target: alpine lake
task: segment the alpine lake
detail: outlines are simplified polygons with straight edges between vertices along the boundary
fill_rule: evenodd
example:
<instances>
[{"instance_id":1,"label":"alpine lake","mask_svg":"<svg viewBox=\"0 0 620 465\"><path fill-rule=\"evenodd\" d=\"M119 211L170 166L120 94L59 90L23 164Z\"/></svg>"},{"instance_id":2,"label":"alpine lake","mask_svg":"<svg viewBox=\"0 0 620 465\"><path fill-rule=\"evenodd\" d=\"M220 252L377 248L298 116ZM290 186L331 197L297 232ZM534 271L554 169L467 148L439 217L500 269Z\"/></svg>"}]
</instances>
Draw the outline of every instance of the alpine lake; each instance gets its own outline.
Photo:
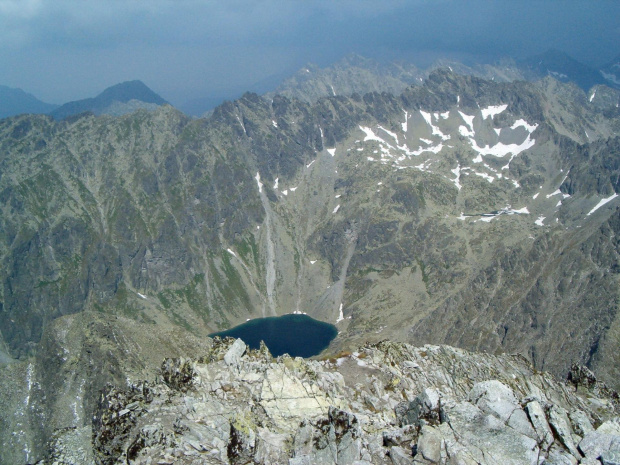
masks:
<instances>
[{"instance_id":1,"label":"alpine lake","mask_svg":"<svg viewBox=\"0 0 620 465\"><path fill-rule=\"evenodd\" d=\"M276 357L287 353L292 357L301 357L306 358L317 355L327 347L337 334L337 330L334 325L316 320L303 314L288 314L282 316L253 319L228 330L210 334L209 337L230 337L242 339L251 349L258 349L262 339L272 355Z\"/></svg>"}]
</instances>

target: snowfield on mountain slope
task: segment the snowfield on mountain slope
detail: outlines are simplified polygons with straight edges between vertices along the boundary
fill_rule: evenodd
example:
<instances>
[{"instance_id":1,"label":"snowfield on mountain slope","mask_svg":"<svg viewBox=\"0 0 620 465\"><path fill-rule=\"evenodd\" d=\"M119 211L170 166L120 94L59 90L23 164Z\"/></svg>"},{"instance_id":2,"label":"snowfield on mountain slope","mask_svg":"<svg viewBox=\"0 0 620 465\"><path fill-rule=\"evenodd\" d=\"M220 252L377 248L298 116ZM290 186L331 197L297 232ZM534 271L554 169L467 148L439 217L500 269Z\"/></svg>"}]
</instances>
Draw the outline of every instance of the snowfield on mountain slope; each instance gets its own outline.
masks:
<instances>
[{"instance_id":1,"label":"snowfield on mountain slope","mask_svg":"<svg viewBox=\"0 0 620 465\"><path fill-rule=\"evenodd\" d=\"M514 197L502 205L497 205L495 211L464 212L454 218L462 220L470 218L472 222L488 223L501 216L524 215L535 214L532 224L542 226L541 217L553 217L558 220L557 213L563 202L546 202L536 194L525 205L520 193L521 185L510 172L510 164L515 158L536 146L535 132L539 124L528 121L519 115L506 119L507 104L500 103L472 110L458 107L443 112L403 110L401 122L392 125L385 124L357 125L362 134L347 147L323 149L337 162L350 153L358 153L362 156L361 163L377 163L398 170L412 169L440 176L450 181L460 193L476 186L466 178L477 177L491 184L499 183L498 188L507 193L514 192ZM560 193L564 199L571 197L558 190L567 176L556 186L547 186L545 200ZM317 157L306 164L307 169L323 163L317 153ZM338 213L343 206L334 203L329 207L332 214ZM280 190L281 196L288 196L289 190ZM502 124L495 120L498 115L503 115ZM510 203L520 205L517 209L510 208ZM495 160L508 159L500 164ZM337 175L337 169L329 168ZM278 190L277 184L273 187Z\"/></svg>"},{"instance_id":2,"label":"snowfield on mountain slope","mask_svg":"<svg viewBox=\"0 0 620 465\"><path fill-rule=\"evenodd\" d=\"M377 143L381 158L370 157L367 161L378 161L383 164L389 164L397 169L412 168L429 171L426 160L422 165L413 162L414 158L422 155L431 156L440 156L445 149L462 149L462 141L471 148L471 163L483 165L478 169L468 166L451 167L449 171L460 170L469 170L491 182L495 179L509 179L506 175L484 163L484 156L501 158L511 155L509 161L502 167L502 171L509 169L510 162L517 156L535 145L535 139L531 136L538 126L519 118L511 126L498 128L494 126L493 118L508 109L506 103L481 109L470 115L460 110L451 110L444 112L429 112L422 110L412 113L404 111L404 121L400 123L401 132L397 133L380 125L373 127L360 125L359 129L364 133L364 139L351 148L359 151L361 143ZM459 187L458 178L454 184ZM518 183L512 183L518 188Z\"/></svg>"}]
</instances>

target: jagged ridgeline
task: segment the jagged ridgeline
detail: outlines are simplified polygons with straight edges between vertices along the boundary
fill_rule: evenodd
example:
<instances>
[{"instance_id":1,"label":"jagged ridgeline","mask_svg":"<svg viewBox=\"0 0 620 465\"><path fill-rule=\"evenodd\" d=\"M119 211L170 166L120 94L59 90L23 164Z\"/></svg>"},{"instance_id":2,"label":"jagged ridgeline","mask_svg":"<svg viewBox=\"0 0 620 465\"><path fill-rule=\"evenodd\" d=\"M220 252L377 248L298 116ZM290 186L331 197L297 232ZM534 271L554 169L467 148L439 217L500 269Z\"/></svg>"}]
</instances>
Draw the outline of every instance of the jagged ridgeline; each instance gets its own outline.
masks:
<instances>
[{"instance_id":1,"label":"jagged ridgeline","mask_svg":"<svg viewBox=\"0 0 620 465\"><path fill-rule=\"evenodd\" d=\"M19 460L37 458L56 427L88 426L99 391L106 382L127 383L130 379L155 377L163 356L199 356L205 336L253 318L299 312L337 325L340 333L328 350L335 351L385 339L415 343L444 343L487 352L521 352L538 367L565 377L572 362L586 363L611 385L618 386L620 323L618 316L618 263L620 146L618 110L612 97L605 101L549 78L539 83L498 83L438 70L423 85L406 89L401 95L379 94L328 97L311 104L276 95L270 100L251 94L219 106L208 119L191 120L169 106L119 117L86 115L57 122L46 116L23 116L0 120L0 324L4 365L0 399L2 444ZM611 92L599 86L598 96Z\"/></svg>"}]
</instances>

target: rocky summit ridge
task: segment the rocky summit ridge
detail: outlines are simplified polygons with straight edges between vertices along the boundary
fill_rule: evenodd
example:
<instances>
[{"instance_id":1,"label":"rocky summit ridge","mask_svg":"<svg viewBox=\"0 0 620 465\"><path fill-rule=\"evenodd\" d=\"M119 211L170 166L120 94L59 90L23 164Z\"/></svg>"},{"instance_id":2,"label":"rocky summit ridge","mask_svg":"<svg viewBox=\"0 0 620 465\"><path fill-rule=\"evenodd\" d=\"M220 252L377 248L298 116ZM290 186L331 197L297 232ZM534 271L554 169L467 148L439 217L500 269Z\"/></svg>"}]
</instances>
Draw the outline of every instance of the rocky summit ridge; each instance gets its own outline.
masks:
<instances>
[{"instance_id":1,"label":"rocky summit ridge","mask_svg":"<svg viewBox=\"0 0 620 465\"><path fill-rule=\"evenodd\" d=\"M574 363L586 365L612 388L618 388L620 328L618 279L620 275L620 156L620 120L616 93L600 85L587 92L549 77L539 82L496 82L441 69L399 94L376 93L323 97L312 103L276 95L268 99L251 93L219 107L208 118L192 120L167 105L118 117L87 114L59 121L37 114L0 119L0 437L3 463L35 462L58 431L88 428L105 383L128 387L143 379L153 381L164 357L194 357L207 343L207 335L253 318L299 311L337 326L339 332L327 355L386 340L416 344L445 344L492 354L521 353L540 369L564 379Z\"/></svg>"},{"instance_id":2,"label":"rocky summit ridge","mask_svg":"<svg viewBox=\"0 0 620 465\"><path fill-rule=\"evenodd\" d=\"M109 386L101 395L90 427L66 429L57 433L50 445L49 458L41 463L122 464L399 464L531 464L616 464L620 456L619 395L597 382L589 370L574 366L570 382L562 382L547 373L538 372L521 356L477 354L447 346L418 347L385 341L319 361L284 356L274 360L265 347L251 352L240 339L215 340L209 350L199 359L165 359L158 381L137 383L125 388Z\"/></svg>"}]
</instances>

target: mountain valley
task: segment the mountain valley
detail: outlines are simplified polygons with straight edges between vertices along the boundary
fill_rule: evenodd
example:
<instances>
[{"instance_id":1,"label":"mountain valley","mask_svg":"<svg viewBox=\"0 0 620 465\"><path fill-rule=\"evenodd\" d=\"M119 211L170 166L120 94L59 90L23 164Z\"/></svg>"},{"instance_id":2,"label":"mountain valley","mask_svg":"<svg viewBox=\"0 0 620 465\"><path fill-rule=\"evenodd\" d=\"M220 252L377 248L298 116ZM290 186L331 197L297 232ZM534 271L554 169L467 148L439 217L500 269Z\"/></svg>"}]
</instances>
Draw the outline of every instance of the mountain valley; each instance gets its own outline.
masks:
<instances>
[{"instance_id":1,"label":"mountain valley","mask_svg":"<svg viewBox=\"0 0 620 465\"><path fill-rule=\"evenodd\" d=\"M129 389L141 381L156 382L164 357L201 358L213 349L208 335L254 318L298 312L337 325L339 334L323 355L328 358L387 340L395 344L444 344L501 357L506 353L521 353L537 369L564 380L574 364L585 365L613 389L620 388L620 316L619 311L620 243L620 115L618 90L598 84L587 91L549 76L530 83L504 71L505 79L458 74L447 67L423 73L413 69L391 69L393 88L360 94L359 67L334 91L327 70L315 81L293 81L266 97L249 93L215 108L207 118L192 119L163 102L119 116L84 114L57 120L45 115L22 115L0 120L0 371L0 442L4 451L0 463L28 463L42 458L59 431L74 428L87 438L106 383Z\"/></svg>"}]
</instances>

